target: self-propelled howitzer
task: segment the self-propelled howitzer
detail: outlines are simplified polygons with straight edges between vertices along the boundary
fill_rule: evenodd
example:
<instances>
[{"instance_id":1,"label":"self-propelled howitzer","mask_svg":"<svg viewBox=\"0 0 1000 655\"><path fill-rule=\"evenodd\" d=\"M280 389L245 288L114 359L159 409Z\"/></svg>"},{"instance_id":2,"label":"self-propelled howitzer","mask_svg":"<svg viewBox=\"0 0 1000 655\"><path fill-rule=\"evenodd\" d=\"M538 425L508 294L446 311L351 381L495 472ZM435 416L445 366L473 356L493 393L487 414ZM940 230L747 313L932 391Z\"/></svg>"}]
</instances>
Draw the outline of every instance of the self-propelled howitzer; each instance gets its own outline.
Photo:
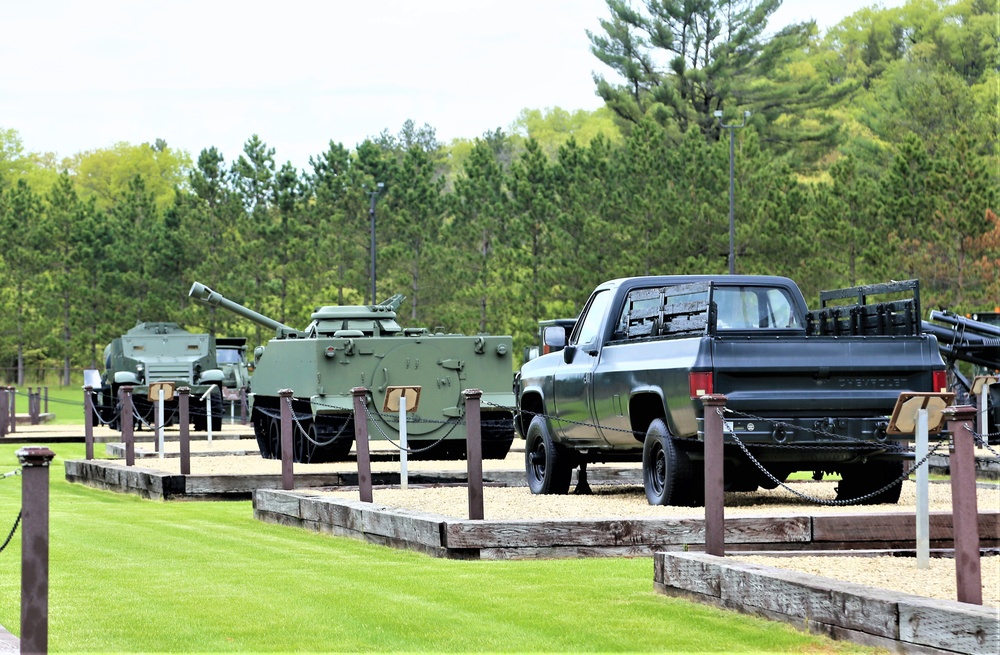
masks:
<instances>
[{"instance_id":1,"label":"self-propelled howitzer","mask_svg":"<svg viewBox=\"0 0 1000 655\"><path fill-rule=\"evenodd\" d=\"M209 305L222 307L276 331L274 338L254 352L254 367L248 395L252 421L262 457L280 458L280 389L292 389L292 407L297 425L293 430L294 461L312 463L346 459L354 440L353 387L364 387L371 390L366 402L371 438L397 440L399 433L398 412L384 412L385 398L391 387L420 387L416 409L407 415L406 429L411 458L438 459L462 459L465 455L464 389L482 389L481 416L484 458L503 459L513 441L512 337L434 333L425 328L401 328L395 315L405 296L397 295L379 305L318 307L305 330L297 330L227 299L196 281L188 295Z\"/></svg>"}]
</instances>

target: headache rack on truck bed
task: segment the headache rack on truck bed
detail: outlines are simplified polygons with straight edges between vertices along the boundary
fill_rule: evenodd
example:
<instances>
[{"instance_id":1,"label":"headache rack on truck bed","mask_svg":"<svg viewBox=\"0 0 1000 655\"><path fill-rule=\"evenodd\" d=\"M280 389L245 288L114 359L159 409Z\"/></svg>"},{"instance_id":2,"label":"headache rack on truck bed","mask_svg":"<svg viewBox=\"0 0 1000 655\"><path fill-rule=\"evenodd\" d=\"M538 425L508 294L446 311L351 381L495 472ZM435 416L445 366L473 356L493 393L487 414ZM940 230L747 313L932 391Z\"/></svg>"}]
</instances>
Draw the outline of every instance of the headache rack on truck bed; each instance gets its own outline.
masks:
<instances>
[{"instance_id":1,"label":"headache rack on truck bed","mask_svg":"<svg viewBox=\"0 0 1000 655\"><path fill-rule=\"evenodd\" d=\"M907 280L864 286L858 286L832 291L822 291L820 295L821 309L806 312L806 333L811 336L918 336L922 333L918 280ZM912 297L875 303L869 303L869 297L878 295L900 294L912 292ZM831 301L856 299L856 303L831 305Z\"/></svg>"},{"instance_id":2,"label":"headache rack on truck bed","mask_svg":"<svg viewBox=\"0 0 1000 655\"><path fill-rule=\"evenodd\" d=\"M715 322L715 304L711 300L712 283L706 282L632 291L630 295L625 336L630 339L671 336L694 336L706 334L708 325Z\"/></svg>"}]
</instances>

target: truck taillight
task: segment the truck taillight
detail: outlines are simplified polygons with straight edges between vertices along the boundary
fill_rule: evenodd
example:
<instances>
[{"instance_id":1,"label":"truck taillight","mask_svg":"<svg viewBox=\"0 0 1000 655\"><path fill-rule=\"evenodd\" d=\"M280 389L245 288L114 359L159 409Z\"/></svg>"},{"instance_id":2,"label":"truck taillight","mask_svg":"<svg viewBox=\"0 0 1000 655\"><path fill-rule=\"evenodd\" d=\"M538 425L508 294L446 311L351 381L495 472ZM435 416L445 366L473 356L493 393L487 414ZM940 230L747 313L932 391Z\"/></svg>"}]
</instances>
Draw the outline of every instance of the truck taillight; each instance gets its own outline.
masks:
<instances>
[{"instance_id":1,"label":"truck taillight","mask_svg":"<svg viewBox=\"0 0 1000 655\"><path fill-rule=\"evenodd\" d=\"M936 370L932 372L932 383L933 391L938 393L947 391L947 374L946 370Z\"/></svg>"},{"instance_id":2,"label":"truck taillight","mask_svg":"<svg viewBox=\"0 0 1000 655\"><path fill-rule=\"evenodd\" d=\"M707 395L713 394L713 373L709 371L707 372L689 372L689 392L692 399Z\"/></svg>"}]
</instances>

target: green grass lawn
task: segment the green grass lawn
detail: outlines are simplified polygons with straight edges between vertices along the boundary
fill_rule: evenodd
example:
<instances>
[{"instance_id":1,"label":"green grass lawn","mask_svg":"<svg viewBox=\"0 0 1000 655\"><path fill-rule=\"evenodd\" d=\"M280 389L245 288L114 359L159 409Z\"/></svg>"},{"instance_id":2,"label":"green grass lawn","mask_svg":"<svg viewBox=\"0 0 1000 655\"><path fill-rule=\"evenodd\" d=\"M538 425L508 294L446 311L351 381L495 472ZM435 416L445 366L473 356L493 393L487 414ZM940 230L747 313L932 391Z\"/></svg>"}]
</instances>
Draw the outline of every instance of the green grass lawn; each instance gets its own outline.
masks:
<instances>
[{"instance_id":1,"label":"green grass lawn","mask_svg":"<svg viewBox=\"0 0 1000 655\"><path fill-rule=\"evenodd\" d=\"M49 644L51 652L643 652L796 653L869 652L857 646L806 635L789 626L666 597L652 591L652 559L585 559L518 561L452 561L256 521L249 502L156 502L66 483L61 460L83 458L83 444L56 444L50 484L51 527ZM18 634L20 610L20 533L0 556L0 623ZM20 507L21 477L0 479L0 539L5 537ZM0 445L0 474L16 469L15 445Z\"/></svg>"},{"instance_id":2,"label":"green grass lawn","mask_svg":"<svg viewBox=\"0 0 1000 655\"><path fill-rule=\"evenodd\" d=\"M48 390L49 403L48 408L49 412L54 414L54 418L47 424L64 425L82 425L84 421L84 396L82 387L72 387L50 386ZM18 414L28 415L28 386L18 388L16 408ZM40 387L32 387L32 391L40 391ZM42 409L44 412L44 393L43 391Z\"/></svg>"}]
</instances>

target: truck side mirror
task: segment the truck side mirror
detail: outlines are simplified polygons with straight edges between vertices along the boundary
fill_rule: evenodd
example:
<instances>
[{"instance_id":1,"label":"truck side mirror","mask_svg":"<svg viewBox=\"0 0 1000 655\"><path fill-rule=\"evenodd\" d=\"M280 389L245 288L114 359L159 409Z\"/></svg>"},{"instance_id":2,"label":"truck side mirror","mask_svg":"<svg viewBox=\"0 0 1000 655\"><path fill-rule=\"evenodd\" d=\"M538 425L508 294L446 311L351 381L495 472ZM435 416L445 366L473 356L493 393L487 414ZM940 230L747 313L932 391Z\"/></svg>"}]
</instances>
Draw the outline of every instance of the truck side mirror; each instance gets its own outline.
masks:
<instances>
[{"instance_id":1,"label":"truck side mirror","mask_svg":"<svg viewBox=\"0 0 1000 655\"><path fill-rule=\"evenodd\" d=\"M563 349L566 344L566 329L562 326L546 326L543 332L543 343L544 349L543 354L547 354L552 352L556 352Z\"/></svg>"},{"instance_id":2,"label":"truck side mirror","mask_svg":"<svg viewBox=\"0 0 1000 655\"><path fill-rule=\"evenodd\" d=\"M575 355L576 350L576 346L568 345L563 348L564 357L563 358L566 364L572 363Z\"/></svg>"}]
</instances>

